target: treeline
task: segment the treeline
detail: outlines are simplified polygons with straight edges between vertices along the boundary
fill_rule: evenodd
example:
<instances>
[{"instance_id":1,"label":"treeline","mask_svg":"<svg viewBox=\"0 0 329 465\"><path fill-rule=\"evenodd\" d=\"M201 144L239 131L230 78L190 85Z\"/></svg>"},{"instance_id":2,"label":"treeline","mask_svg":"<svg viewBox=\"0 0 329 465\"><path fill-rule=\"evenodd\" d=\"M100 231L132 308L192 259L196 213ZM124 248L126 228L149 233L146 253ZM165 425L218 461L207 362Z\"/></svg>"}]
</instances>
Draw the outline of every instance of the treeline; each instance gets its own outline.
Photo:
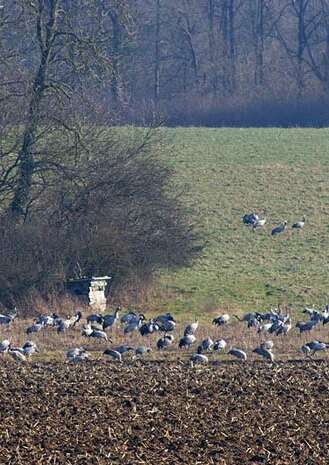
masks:
<instances>
[{"instance_id":1,"label":"treeline","mask_svg":"<svg viewBox=\"0 0 329 465\"><path fill-rule=\"evenodd\" d=\"M111 84L110 99L105 98L106 104L121 108L126 119L142 122L144 116L160 111L171 125L197 124L204 125L312 125L319 126L328 124L329 58L329 2L325 0L179 0L131 0L130 7L132 21L130 33L122 33L120 27L113 27L114 48L117 58L116 67Z\"/></svg>"},{"instance_id":2,"label":"treeline","mask_svg":"<svg viewBox=\"0 0 329 465\"><path fill-rule=\"evenodd\" d=\"M64 13L58 13L61 19L66 18L67 26L80 34L63 35L55 38L65 49L69 38L71 52L53 68L66 82L60 89L61 95L70 97L70 108L94 121L134 122L140 124L159 118L172 125L257 125L309 125L320 126L329 124L328 107L329 100L329 0L99 0L95 2L60 0L58 4ZM22 116L16 112L18 95L20 105L40 53L37 38L31 40L30 10L44 10L53 4L55 0L39 0L30 4L24 0L2 0L0 11L0 103L8 92L11 96L14 123ZM74 66L77 61L83 64L77 73ZM92 42L88 44L91 29L95 31ZM91 69L91 63L97 58L99 64Z\"/></svg>"}]
</instances>

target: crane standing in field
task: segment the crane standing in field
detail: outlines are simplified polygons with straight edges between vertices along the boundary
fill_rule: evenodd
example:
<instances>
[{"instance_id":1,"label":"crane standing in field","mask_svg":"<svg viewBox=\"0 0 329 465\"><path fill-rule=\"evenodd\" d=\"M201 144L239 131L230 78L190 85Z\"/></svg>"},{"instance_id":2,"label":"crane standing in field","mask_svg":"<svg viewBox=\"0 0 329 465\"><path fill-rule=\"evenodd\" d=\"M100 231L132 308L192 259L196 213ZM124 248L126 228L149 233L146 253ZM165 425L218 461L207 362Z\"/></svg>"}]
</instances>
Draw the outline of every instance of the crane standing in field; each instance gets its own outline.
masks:
<instances>
[{"instance_id":1,"label":"crane standing in field","mask_svg":"<svg viewBox=\"0 0 329 465\"><path fill-rule=\"evenodd\" d=\"M199 346L197 350L197 353L192 354L190 361L192 367L196 364L206 364L209 362L208 357L202 354L202 350L200 346Z\"/></svg>"},{"instance_id":2,"label":"crane standing in field","mask_svg":"<svg viewBox=\"0 0 329 465\"><path fill-rule=\"evenodd\" d=\"M231 355L237 358L242 361L246 361L247 360L247 356L246 352L240 349L236 348L232 348L227 352L229 356L230 355Z\"/></svg>"},{"instance_id":3,"label":"crane standing in field","mask_svg":"<svg viewBox=\"0 0 329 465\"><path fill-rule=\"evenodd\" d=\"M200 322L196 321L195 322L186 326L184 332L184 336L194 335L198 327L199 323Z\"/></svg>"},{"instance_id":4,"label":"crane standing in field","mask_svg":"<svg viewBox=\"0 0 329 465\"><path fill-rule=\"evenodd\" d=\"M271 234L273 236L277 235L285 231L285 230L287 226L287 221L283 221L281 224L276 227L272 229Z\"/></svg>"},{"instance_id":5,"label":"crane standing in field","mask_svg":"<svg viewBox=\"0 0 329 465\"><path fill-rule=\"evenodd\" d=\"M221 326L229 322L230 319L230 315L226 314L221 315L213 319L212 324L217 326Z\"/></svg>"},{"instance_id":6,"label":"crane standing in field","mask_svg":"<svg viewBox=\"0 0 329 465\"><path fill-rule=\"evenodd\" d=\"M304 226L306 220L305 216L301 219L303 220L298 221L292 225L292 228L295 229L302 229Z\"/></svg>"},{"instance_id":7,"label":"crane standing in field","mask_svg":"<svg viewBox=\"0 0 329 465\"><path fill-rule=\"evenodd\" d=\"M254 222L252 227L253 229L254 230L260 228L262 228L266 223L266 217L262 218L264 219L259 219Z\"/></svg>"},{"instance_id":8,"label":"crane standing in field","mask_svg":"<svg viewBox=\"0 0 329 465\"><path fill-rule=\"evenodd\" d=\"M7 325L7 326L11 325L11 324L17 316L17 311L16 306L13 311L11 313L7 314L0 314L0 325Z\"/></svg>"},{"instance_id":9,"label":"crane standing in field","mask_svg":"<svg viewBox=\"0 0 329 465\"><path fill-rule=\"evenodd\" d=\"M113 336L122 338L121 345L111 346L102 353L119 362L133 360L138 356L142 357L152 351L152 336L150 340L150 345L140 345L141 337L157 331L164 331L162 337L156 341L156 346L159 351L170 349L171 353L178 352L173 333L176 328L176 323L170 313L154 317L143 324L145 316L136 312L130 314L123 334ZM182 337L178 341L178 349L190 350L195 343L198 350L193 351L190 360L192 364L208 363L208 359L204 354L210 357L225 353L232 356L241 361L246 361L248 357L245 347L239 348L230 345L230 350L226 351L227 343L223 338L214 340L209 334L211 323L219 327L221 332L225 332L232 316L226 313L214 318L207 327L201 329L197 320L185 326ZM255 311L247 313L241 318L236 316L239 321L246 322L251 331L255 331L256 338L266 333L275 336L286 336L293 326L288 310L290 306L279 306L267 312L262 313ZM309 321L299 322L294 326L300 334L310 331L317 326L322 328L329 321L329 306L325 305L321 310L314 307L307 307L302 311L309 316ZM17 361L28 361L33 354L39 351L34 341L28 341L22 346L12 347L9 338L0 342L0 352L4 356L8 355ZM69 339L81 335L89 339L97 339L101 342L113 343L104 330L96 330L93 326L100 318L102 328L104 317L96 314L87 316L87 324L83 324L75 335L69 335ZM40 337L40 329L47 326L58 328L58 320L64 324L68 323L68 328L74 328L81 318L81 311L72 316L62 319L58 317L53 318L56 322L48 324L44 322L45 318L38 317L27 332L35 337ZM267 340L261 343L251 352L274 364L273 340ZM329 347L328 343L315 340L303 345L301 350L307 355L313 355L318 352L325 352ZM68 351L65 357L72 362L82 362L91 358L85 349L77 347ZM237 344L235 333L228 330L226 340ZM110 328L118 319L118 311L109 317L112 323L106 327ZM128 336L132 342L135 338L136 343L127 345L127 341L123 340ZM203 330L203 338L197 338L196 333ZM131 358L127 355L130 351L134 354ZM170 335L166 334L166 330L171 331ZM58 337L54 331L54 337Z\"/></svg>"},{"instance_id":10,"label":"crane standing in field","mask_svg":"<svg viewBox=\"0 0 329 465\"><path fill-rule=\"evenodd\" d=\"M257 347L253 350L253 352L259 355L264 358L264 359L269 361L272 363L274 363L274 354L272 353L273 343L272 341L266 341L262 343Z\"/></svg>"},{"instance_id":11,"label":"crane standing in field","mask_svg":"<svg viewBox=\"0 0 329 465\"><path fill-rule=\"evenodd\" d=\"M254 213L249 213L251 214L246 214L241 218L244 224L249 225L253 225L256 221L260 220L259 219L258 215Z\"/></svg>"}]
</instances>

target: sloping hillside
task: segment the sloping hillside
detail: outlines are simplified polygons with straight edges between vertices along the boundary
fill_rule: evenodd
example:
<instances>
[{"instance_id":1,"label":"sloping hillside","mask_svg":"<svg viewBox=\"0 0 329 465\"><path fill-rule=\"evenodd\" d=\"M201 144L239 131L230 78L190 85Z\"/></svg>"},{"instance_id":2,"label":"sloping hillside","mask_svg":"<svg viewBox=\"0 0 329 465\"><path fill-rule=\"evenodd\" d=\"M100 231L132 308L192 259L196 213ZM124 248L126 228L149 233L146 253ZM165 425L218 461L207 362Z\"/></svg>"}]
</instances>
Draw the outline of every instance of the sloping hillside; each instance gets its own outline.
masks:
<instances>
[{"instance_id":1,"label":"sloping hillside","mask_svg":"<svg viewBox=\"0 0 329 465\"><path fill-rule=\"evenodd\" d=\"M200 313L217 307L242 309L267 307L272 304L286 303L298 308L304 304L323 304L329 300L328 272L329 268L329 129L228 129L178 128L165 130L174 143L175 151L168 161L175 167L177 187L186 186L185 200L193 217L200 222L206 245L201 257L192 267L173 274L162 273L161 280L162 296L171 300L169 307L173 310L189 310L193 313ZM254 232L242 224L241 215L253 211L268 219L265 227ZM272 228L283 220L288 220L288 229L282 234L272 238L270 233ZM305 227L301 230L291 230L292 223L300 219L306 214Z\"/></svg>"}]
</instances>

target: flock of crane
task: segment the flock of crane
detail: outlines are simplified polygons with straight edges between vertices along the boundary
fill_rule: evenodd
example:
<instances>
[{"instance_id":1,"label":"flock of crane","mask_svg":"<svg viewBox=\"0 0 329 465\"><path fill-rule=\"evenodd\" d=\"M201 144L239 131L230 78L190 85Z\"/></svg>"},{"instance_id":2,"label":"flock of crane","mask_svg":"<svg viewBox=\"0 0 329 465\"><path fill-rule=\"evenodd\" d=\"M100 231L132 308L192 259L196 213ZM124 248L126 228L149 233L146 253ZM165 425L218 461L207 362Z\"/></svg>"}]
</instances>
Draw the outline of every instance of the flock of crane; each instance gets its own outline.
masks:
<instances>
[{"instance_id":1,"label":"flock of crane","mask_svg":"<svg viewBox=\"0 0 329 465\"><path fill-rule=\"evenodd\" d=\"M196 348L190 356L190 364L208 364L210 353L224 353L242 361L246 361L248 357L247 352L238 347L228 347L228 342L222 338L215 339L210 337L197 341L199 322L195 321L187 325L177 340L174 334L180 326L169 312L147 320L144 314L134 311L129 311L120 316L121 310L119 306L112 314L100 314L94 313L87 316L85 321L79 329L83 337L111 343L111 347L104 351L103 355L119 362L124 360L125 354L133 353L135 357L142 357L152 351L151 345L142 345L135 347L127 343L115 346L107 332L116 326L124 337L137 333L146 338L153 334L158 333L159 337L156 343L156 350L165 351L178 345L178 349L187 349ZM252 329L265 340L259 343L253 352L272 364L275 363L274 342L268 336L280 336L285 337L293 327L290 315L276 309L263 313L255 312L248 312L241 318L234 314L233 317L245 323L247 327ZM50 328L60 335L76 327L82 321L82 314L79 310L74 315L62 318L55 314L49 315L40 315L24 330L27 335L35 334ZM322 309L306 308L302 312L308 315L308 320L296 323L295 327L299 334L306 333L314 329L318 325L326 325L329 321L329 304ZM16 347L11 344L10 339L0 341L0 353L9 355L17 361L25 362L35 353L39 351L36 342L29 340L21 347ZM66 360L75 363L90 359L92 354L83 347L74 347L65 353ZM320 351L324 351L329 348L329 343L317 340L313 340L302 345L300 351L309 357ZM17 317L17 310L7 315L0 314L0 325L10 328ZM223 314L213 319L212 324L219 328L230 323L232 317L228 314Z\"/></svg>"},{"instance_id":2,"label":"flock of crane","mask_svg":"<svg viewBox=\"0 0 329 465\"><path fill-rule=\"evenodd\" d=\"M82 326L81 333L83 337L101 340L113 344L106 331L121 323L124 337L135 332L146 337L157 332L161 334L156 344L157 351L166 351L170 348L175 347L175 338L174 333L177 328L177 323L170 313L159 315L154 318L147 320L142 313L130 311L119 317L122 308L118 307L113 314L91 314L87 316L86 321ZM228 347L228 342L221 338L213 340L210 336L202 340L197 345L198 320L186 326L178 342L178 349L189 349L196 346L196 351L192 353L190 360L191 364L206 364L209 360L209 354L213 352L225 353L242 361L248 360L247 352L237 347ZM269 313L250 312L244 315L242 319L235 315L234 317L246 323L248 328L255 328L258 334L267 335L286 336L292 327L291 316L272 309ZM52 328L59 334L64 333L77 325L82 320L82 314L79 310L74 315L62 318L55 314L49 315L39 315L25 331L29 335L43 331L47 328ZM39 351L37 345L34 341L27 341L20 347L14 347L8 338L0 342L0 353L8 354L17 361L24 362L35 353ZM295 326L300 333L310 331L320 323L324 325L329 323L329 305L322 310L305 308L304 313L309 314L309 320L298 322ZM142 357L153 350L149 345L134 347L128 344L107 348L102 354L122 363L124 354L133 352L135 357ZM275 363L274 344L272 340L264 340L252 351L271 363ZM306 356L312 356L317 352L329 349L329 343L314 340L302 345L301 350ZM84 347L75 347L66 352L66 359L70 362L79 362L90 359L91 355ZM242 217L243 224L250 226L254 230L264 227L266 223L266 218L261 218L255 213L249 213ZM17 316L17 311L15 310L7 314L0 314L0 326L11 327ZM213 319L212 323L219 327L228 324L231 319L230 315L224 314ZM287 229L287 220L283 222L270 231L272 236L282 233ZM305 216L291 226L294 230L303 228L306 220Z\"/></svg>"},{"instance_id":3,"label":"flock of crane","mask_svg":"<svg viewBox=\"0 0 329 465\"><path fill-rule=\"evenodd\" d=\"M252 230L255 230L264 227L266 223L266 217L261 219L258 215L254 213L246 214L242 217L243 223L247 225L252 227ZM271 230L271 235L274 236L284 232L286 230L288 222L285 220ZM305 216L302 219L292 224L292 229L301 229L304 227L306 219Z\"/></svg>"}]
</instances>

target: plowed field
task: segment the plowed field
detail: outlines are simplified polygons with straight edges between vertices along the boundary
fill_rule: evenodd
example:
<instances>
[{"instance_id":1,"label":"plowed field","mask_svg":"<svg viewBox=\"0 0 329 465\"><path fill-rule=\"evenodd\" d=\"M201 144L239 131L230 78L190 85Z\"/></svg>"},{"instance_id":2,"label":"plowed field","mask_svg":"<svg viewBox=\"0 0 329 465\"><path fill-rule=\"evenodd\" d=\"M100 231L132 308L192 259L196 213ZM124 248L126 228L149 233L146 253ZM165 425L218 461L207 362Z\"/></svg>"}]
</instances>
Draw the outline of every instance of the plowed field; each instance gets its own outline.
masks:
<instances>
[{"instance_id":1,"label":"plowed field","mask_svg":"<svg viewBox=\"0 0 329 465\"><path fill-rule=\"evenodd\" d=\"M204 465L208 464L225 465L263 464L274 465L329 465L329 366L328 361L299 361L280 363L272 367L262 362L240 363L219 362L205 367L191 369L186 363L158 362L134 362L124 365L100 361L76 365L54 362L19 365L4 359L0 369L0 465L69 464L133 464L168 465L183 464Z\"/></svg>"}]
</instances>

